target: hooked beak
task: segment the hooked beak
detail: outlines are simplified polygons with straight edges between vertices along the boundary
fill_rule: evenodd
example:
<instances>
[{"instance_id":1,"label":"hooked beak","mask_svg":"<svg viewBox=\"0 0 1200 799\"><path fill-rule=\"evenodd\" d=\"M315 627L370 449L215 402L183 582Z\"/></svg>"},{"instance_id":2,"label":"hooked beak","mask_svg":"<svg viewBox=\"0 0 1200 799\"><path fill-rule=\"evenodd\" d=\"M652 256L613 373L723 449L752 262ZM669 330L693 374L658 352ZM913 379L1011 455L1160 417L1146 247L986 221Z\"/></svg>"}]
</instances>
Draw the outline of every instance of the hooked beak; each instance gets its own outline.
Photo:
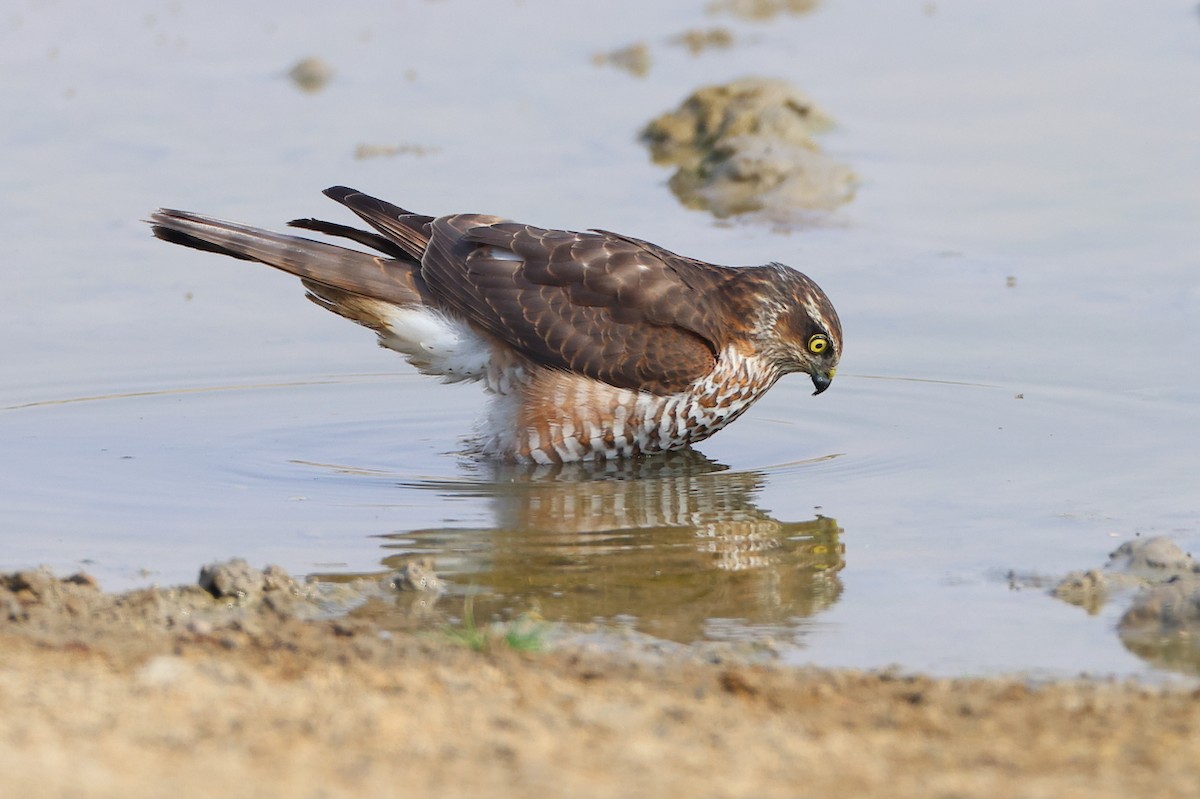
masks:
<instances>
[{"instance_id":1,"label":"hooked beak","mask_svg":"<svg viewBox=\"0 0 1200 799\"><path fill-rule=\"evenodd\" d=\"M825 391L831 384L833 378L836 373L836 369L831 369L827 372L813 371L810 375L815 388L814 395L818 395Z\"/></svg>"}]
</instances>

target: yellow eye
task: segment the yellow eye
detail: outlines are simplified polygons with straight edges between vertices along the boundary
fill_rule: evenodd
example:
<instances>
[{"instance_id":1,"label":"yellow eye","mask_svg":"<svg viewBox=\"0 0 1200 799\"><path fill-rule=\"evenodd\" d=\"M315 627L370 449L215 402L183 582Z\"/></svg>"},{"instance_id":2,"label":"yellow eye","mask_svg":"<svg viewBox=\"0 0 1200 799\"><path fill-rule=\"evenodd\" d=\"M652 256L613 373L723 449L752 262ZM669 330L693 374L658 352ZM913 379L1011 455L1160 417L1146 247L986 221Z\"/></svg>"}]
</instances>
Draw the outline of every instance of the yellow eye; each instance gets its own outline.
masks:
<instances>
[{"instance_id":1,"label":"yellow eye","mask_svg":"<svg viewBox=\"0 0 1200 799\"><path fill-rule=\"evenodd\" d=\"M816 354L822 354L829 348L829 342L826 336L822 334L816 334L811 337L808 342L808 348L811 353Z\"/></svg>"}]
</instances>

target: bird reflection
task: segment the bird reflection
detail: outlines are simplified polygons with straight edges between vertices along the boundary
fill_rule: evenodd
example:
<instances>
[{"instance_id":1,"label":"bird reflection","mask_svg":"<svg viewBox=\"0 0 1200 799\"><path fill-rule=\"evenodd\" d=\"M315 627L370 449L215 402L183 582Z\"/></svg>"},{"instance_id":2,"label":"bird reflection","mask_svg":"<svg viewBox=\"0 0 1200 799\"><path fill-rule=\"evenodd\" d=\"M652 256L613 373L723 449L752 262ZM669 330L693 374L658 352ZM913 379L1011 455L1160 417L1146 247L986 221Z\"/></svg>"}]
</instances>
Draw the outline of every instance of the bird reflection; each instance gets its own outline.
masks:
<instances>
[{"instance_id":1,"label":"bird reflection","mask_svg":"<svg viewBox=\"0 0 1200 799\"><path fill-rule=\"evenodd\" d=\"M633 461L543 466L479 463L470 482L420 483L449 499L486 498L495 521L487 528L449 528L400 531L383 536L397 552L383 561L393 569L411 559L433 557L439 574L460 592L473 591L476 619L509 618L531 611L551 621L624 623L651 635L678 641L788 635L807 618L831 605L840 594L844 549L836 521L822 516L799 522L780 521L754 503L768 476L754 471L732 471L692 450Z\"/></svg>"}]
</instances>

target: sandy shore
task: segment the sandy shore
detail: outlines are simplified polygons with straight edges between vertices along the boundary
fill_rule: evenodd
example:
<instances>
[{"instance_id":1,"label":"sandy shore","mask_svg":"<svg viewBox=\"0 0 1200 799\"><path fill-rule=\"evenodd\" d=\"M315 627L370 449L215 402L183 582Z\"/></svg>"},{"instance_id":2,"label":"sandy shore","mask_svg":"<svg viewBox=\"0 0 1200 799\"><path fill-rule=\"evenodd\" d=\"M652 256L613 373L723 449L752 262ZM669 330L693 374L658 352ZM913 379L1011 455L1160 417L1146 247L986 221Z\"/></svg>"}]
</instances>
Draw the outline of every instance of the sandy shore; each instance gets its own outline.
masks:
<instances>
[{"instance_id":1,"label":"sandy shore","mask_svg":"<svg viewBox=\"0 0 1200 799\"><path fill-rule=\"evenodd\" d=\"M248 582L107 595L85 578L62 581L39 571L0 576L0 792L11 797L345 797L411 795L465 796L1056 797L1196 796L1200 791L1200 691L1081 681L1035 686L1016 679L949 680L891 674L789 669L721 657L599 653L576 645L523 654L495 640L481 652L466 648L444 632L387 632L366 614L318 618L345 595L322 595L276 571L252 572ZM367 586L368 604L388 601L385 590Z\"/></svg>"}]
</instances>

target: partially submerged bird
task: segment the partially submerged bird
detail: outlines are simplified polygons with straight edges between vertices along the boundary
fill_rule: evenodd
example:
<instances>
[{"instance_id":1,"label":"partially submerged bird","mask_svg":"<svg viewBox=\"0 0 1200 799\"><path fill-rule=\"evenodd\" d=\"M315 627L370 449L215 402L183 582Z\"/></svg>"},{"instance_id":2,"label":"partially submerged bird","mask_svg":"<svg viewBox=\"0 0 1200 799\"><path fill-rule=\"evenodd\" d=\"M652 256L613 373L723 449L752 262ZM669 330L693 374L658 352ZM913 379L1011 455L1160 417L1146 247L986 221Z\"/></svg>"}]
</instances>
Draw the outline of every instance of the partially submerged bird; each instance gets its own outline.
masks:
<instances>
[{"instance_id":1,"label":"partially submerged bird","mask_svg":"<svg viewBox=\"0 0 1200 799\"><path fill-rule=\"evenodd\" d=\"M818 394L830 386L843 348L840 319L823 291L808 277L779 263L755 267L723 267L680 256L651 243L607 231L577 232L546 230L482 214L423 216L342 186L324 191L368 223L376 233L314 219L293 220L289 225L348 239L377 251L379 255L175 210L160 209L150 219L158 239L262 263L299 276L314 303L376 331L381 345L403 354L420 371L451 381L480 381L495 397L480 443L485 454L521 462L556 463L630 456L680 449L710 436L738 417L785 373L808 373Z\"/></svg>"}]
</instances>

